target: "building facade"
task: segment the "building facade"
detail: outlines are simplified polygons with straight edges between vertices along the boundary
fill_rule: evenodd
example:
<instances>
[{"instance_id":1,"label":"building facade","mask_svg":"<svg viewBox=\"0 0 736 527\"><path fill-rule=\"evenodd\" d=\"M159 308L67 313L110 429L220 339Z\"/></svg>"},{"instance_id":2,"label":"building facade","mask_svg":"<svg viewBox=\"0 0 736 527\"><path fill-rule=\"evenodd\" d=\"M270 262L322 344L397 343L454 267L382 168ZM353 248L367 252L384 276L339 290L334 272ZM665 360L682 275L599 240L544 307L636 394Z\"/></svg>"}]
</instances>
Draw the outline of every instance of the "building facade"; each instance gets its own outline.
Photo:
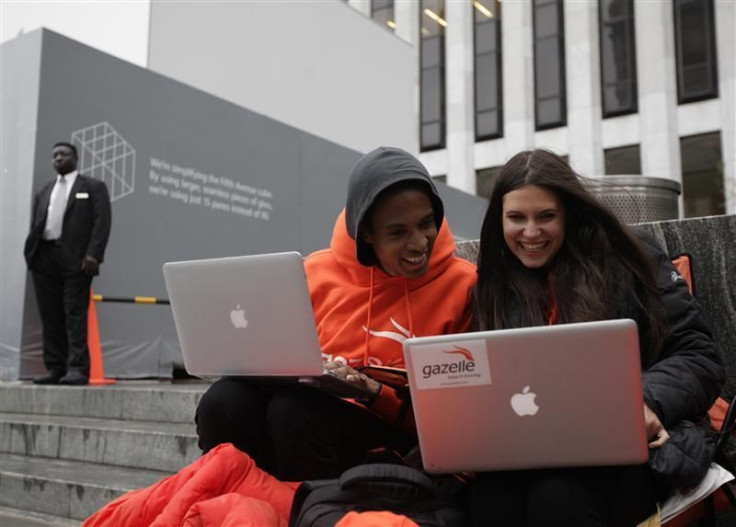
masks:
<instances>
[{"instance_id":1,"label":"building facade","mask_svg":"<svg viewBox=\"0 0 736 527\"><path fill-rule=\"evenodd\" d=\"M418 72L416 115L421 158L432 174L457 188L484 196L493 173L519 150L542 147L566 156L574 168L584 176L639 175L672 179L682 184L682 217L736 213L736 3L729 0L590 0L585 2L556 0L351 0L347 3L415 47Z\"/></svg>"},{"instance_id":2,"label":"building facade","mask_svg":"<svg viewBox=\"0 0 736 527\"><path fill-rule=\"evenodd\" d=\"M380 145L397 146L417 153L417 129L414 125L415 50L408 42L385 30L340 0L304 1L171 2L167 0L151 0L148 68L233 103L359 152L366 152Z\"/></svg>"}]
</instances>

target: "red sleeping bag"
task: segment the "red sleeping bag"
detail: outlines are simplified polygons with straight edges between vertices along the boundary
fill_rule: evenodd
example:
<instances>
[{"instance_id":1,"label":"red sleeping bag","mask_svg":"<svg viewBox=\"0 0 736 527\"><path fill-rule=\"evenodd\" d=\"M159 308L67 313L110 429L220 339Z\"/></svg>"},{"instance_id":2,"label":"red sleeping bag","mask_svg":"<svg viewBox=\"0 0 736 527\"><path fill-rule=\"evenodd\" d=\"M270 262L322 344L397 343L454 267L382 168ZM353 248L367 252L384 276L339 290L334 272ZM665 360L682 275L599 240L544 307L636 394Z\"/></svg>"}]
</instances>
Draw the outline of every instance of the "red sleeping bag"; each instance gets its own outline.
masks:
<instances>
[{"instance_id":1,"label":"red sleeping bag","mask_svg":"<svg viewBox=\"0 0 736 527\"><path fill-rule=\"evenodd\" d=\"M85 521L83 527L113 526L118 527L167 527L174 526L199 527L220 526L257 527L286 527L294 493L298 484L281 482L257 467L250 457L229 444L218 446L179 472L143 489L129 492L105 506Z\"/></svg>"},{"instance_id":2,"label":"red sleeping bag","mask_svg":"<svg viewBox=\"0 0 736 527\"><path fill-rule=\"evenodd\" d=\"M229 444L218 446L182 470L146 488L129 492L100 509L83 523L82 527L287 527L292 500L298 484L282 482L258 468L250 457ZM419 527L408 518L384 511L356 513L351 511L338 523L336 527Z\"/></svg>"}]
</instances>

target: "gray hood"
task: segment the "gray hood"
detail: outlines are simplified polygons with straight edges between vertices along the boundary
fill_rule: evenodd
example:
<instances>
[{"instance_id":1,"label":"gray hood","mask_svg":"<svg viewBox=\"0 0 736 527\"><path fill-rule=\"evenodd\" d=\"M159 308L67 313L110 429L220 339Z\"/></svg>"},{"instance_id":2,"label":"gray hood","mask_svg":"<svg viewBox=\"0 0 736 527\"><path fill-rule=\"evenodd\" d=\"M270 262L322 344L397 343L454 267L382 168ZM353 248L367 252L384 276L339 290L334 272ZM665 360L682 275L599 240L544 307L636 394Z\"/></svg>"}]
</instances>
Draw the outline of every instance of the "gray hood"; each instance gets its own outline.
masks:
<instances>
[{"instance_id":1,"label":"gray hood","mask_svg":"<svg viewBox=\"0 0 736 527\"><path fill-rule=\"evenodd\" d=\"M367 212L380 193L396 183L408 180L418 180L426 183L430 192L437 230L441 227L444 216L444 207L436 188L425 167L413 156L404 150L388 147L380 147L361 157L353 168L349 179L346 206L346 225L348 233L357 243L356 258L362 265L369 266L377 264L371 247L358 238L358 229Z\"/></svg>"}]
</instances>

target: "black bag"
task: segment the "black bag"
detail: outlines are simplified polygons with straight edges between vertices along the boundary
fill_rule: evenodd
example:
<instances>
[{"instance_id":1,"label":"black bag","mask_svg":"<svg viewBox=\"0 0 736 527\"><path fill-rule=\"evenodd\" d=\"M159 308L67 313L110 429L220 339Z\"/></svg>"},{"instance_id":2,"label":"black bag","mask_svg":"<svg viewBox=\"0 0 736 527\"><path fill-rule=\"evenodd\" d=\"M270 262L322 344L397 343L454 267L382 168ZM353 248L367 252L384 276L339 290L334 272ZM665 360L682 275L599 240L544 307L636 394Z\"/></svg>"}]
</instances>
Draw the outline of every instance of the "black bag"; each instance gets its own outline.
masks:
<instances>
[{"instance_id":1,"label":"black bag","mask_svg":"<svg viewBox=\"0 0 736 527\"><path fill-rule=\"evenodd\" d=\"M467 515L455 499L443 498L439 488L424 473L409 467L391 464L369 464L355 467L344 472L339 479L303 482L296 491L290 515L289 527L332 527L350 511L388 511L406 516L423 527L463 527L469 524Z\"/></svg>"}]
</instances>

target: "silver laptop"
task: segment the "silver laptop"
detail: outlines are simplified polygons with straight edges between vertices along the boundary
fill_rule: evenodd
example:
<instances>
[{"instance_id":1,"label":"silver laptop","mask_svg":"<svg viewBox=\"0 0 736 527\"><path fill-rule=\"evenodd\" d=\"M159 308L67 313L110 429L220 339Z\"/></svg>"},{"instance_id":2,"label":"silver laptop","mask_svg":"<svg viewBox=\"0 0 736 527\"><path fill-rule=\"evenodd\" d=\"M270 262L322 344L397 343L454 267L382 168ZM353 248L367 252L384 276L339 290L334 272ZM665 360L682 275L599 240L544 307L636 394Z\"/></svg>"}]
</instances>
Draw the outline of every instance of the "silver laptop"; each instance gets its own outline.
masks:
<instances>
[{"instance_id":1,"label":"silver laptop","mask_svg":"<svg viewBox=\"0 0 736 527\"><path fill-rule=\"evenodd\" d=\"M424 468L432 473L632 464L644 463L649 456L643 414L642 384L637 324L632 320L617 320L407 339L403 345Z\"/></svg>"},{"instance_id":2,"label":"silver laptop","mask_svg":"<svg viewBox=\"0 0 736 527\"><path fill-rule=\"evenodd\" d=\"M301 255L297 252L270 254L164 263L163 272L186 369L192 375L207 378L230 376L258 378L265 382L296 382L320 388L340 397L359 397L367 395L365 390L325 372Z\"/></svg>"}]
</instances>

